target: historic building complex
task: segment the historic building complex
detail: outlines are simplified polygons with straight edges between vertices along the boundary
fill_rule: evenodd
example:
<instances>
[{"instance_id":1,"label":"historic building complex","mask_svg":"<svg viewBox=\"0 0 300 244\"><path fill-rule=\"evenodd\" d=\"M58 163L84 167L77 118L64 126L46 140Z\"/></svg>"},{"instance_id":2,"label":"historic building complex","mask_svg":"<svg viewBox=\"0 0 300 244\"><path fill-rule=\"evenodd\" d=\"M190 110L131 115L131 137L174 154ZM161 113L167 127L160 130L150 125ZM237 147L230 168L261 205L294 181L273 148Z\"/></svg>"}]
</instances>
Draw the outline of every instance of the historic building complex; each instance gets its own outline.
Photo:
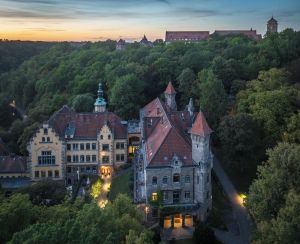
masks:
<instances>
[{"instance_id":1,"label":"historic building complex","mask_svg":"<svg viewBox=\"0 0 300 244\"><path fill-rule=\"evenodd\" d=\"M207 214L211 208L212 201L211 182L211 172L213 164L213 158L210 148L210 135L212 131L208 125L202 112L194 112L193 103L191 99L185 111L178 111L175 98L176 92L171 83L169 83L164 93L165 97L165 102L158 98L155 99L144 107L140 112L140 120L142 135L142 145L136 157L134 169L135 169L134 201L138 203L146 203L151 210L152 216L156 216L157 210L155 206L162 205L164 209L168 209L168 214L164 214L164 227L192 226L194 218L204 220L207 216Z\"/></svg>"},{"instance_id":2,"label":"historic building complex","mask_svg":"<svg viewBox=\"0 0 300 244\"><path fill-rule=\"evenodd\" d=\"M96 99L94 112L88 113L77 113L65 106L51 116L51 118L40 127L32 138L28 146L29 156L29 166L30 176L33 181L37 181L46 178L50 178L60 180L66 180L66 184L72 184L78 180L82 175L89 175L110 174L114 168L127 162L127 126L117 115L106 110L106 102L103 96L102 86L100 82L98 93L98 98Z\"/></svg>"}]
</instances>

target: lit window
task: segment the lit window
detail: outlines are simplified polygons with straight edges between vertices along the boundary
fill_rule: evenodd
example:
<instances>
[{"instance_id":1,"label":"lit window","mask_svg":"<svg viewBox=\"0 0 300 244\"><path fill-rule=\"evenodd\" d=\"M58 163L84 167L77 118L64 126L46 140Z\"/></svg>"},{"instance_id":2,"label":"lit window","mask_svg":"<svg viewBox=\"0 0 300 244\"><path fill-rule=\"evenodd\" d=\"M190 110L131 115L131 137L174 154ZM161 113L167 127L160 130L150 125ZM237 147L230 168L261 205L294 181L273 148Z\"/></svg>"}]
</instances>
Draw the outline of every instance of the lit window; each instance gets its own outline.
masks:
<instances>
[{"instance_id":1,"label":"lit window","mask_svg":"<svg viewBox=\"0 0 300 244\"><path fill-rule=\"evenodd\" d=\"M155 176L153 177L152 178L152 185L157 185L157 177Z\"/></svg>"},{"instance_id":2,"label":"lit window","mask_svg":"<svg viewBox=\"0 0 300 244\"><path fill-rule=\"evenodd\" d=\"M155 192L153 192L151 196L151 200L153 201L157 201L158 198L158 194Z\"/></svg>"},{"instance_id":3,"label":"lit window","mask_svg":"<svg viewBox=\"0 0 300 244\"><path fill-rule=\"evenodd\" d=\"M173 182L176 183L180 182L180 175L178 174L174 174L173 177Z\"/></svg>"}]
</instances>

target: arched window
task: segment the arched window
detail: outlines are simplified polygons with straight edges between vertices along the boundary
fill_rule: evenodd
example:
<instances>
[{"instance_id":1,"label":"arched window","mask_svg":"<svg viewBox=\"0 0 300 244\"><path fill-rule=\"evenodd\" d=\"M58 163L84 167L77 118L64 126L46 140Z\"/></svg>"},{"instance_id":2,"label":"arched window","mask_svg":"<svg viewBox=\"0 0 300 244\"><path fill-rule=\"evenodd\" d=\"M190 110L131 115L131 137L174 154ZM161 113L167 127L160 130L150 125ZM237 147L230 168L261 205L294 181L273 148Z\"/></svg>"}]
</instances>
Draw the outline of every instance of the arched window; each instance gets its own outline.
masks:
<instances>
[{"instance_id":1,"label":"arched window","mask_svg":"<svg viewBox=\"0 0 300 244\"><path fill-rule=\"evenodd\" d=\"M157 177L155 176L153 177L152 178L152 185L157 185Z\"/></svg>"},{"instance_id":2,"label":"arched window","mask_svg":"<svg viewBox=\"0 0 300 244\"><path fill-rule=\"evenodd\" d=\"M173 175L173 182L175 183L180 182L180 175L177 173Z\"/></svg>"},{"instance_id":3,"label":"arched window","mask_svg":"<svg viewBox=\"0 0 300 244\"><path fill-rule=\"evenodd\" d=\"M168 183L168 179L167 176L164 176L162 182L163 184L167 184Z\"/></svg>"}]
</instances>

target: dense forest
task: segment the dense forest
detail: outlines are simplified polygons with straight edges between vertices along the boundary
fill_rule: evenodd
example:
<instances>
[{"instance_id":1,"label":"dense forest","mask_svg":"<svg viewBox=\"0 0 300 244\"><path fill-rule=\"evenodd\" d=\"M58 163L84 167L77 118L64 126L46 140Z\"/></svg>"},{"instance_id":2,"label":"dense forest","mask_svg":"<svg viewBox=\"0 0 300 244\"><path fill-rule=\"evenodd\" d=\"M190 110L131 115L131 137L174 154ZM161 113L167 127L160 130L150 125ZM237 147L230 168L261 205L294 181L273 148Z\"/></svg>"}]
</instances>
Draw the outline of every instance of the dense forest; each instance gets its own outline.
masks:
<instances>
[{"instance_id":1,"label":"dense forest","mask_svg":"<svg viewBox=\"0 0 300 244\"><path fill-rule=\"evenodd\" d=\"M177 92L177 104L180 109L184 109L188 102L189 97L193 97L197 109L201 108L214 131L213 144L226 167L232 171L243 176L256 171L258 164L258 179L254 180L249 191L248 207L256 225L254 239L258 242L270 241L276 243L282 242L287 234L291 240L300 239L299 232L293 231L299 222L297 218L299 212L300 186L299 175L300 149L298 145L300 141L300 32L287 29L279 33L269 34L257 42L242 36L213 37L207 41L196 43L175 43L169 44L157 43L151 48L135 43L127 45L124 51L115 50L115 41L88 43L81 47L77 48L68 43L59 43L27 59L27 54L18 54L26 59L22 64L16 65L14 52L6 52L5 64L8 68L0 68L0 136L8 145L12 152L26 154L26 144L38 125L64 104L68 104L77 111L92 111L98 83L103 82L110 110L114 111L124 119L137 118L139 109L148 102L162 93L168 82L172 80ZM285 226L290 233L275 231ZM9 105L14 100L18 108L14 109ZM288 185L284 183L288 177L292 177ZM270 171L277 175L275 180ZM250 176L252 182L255 173ZM274 239L267 239L270 235Z\"/></svg>"}]
</instances>

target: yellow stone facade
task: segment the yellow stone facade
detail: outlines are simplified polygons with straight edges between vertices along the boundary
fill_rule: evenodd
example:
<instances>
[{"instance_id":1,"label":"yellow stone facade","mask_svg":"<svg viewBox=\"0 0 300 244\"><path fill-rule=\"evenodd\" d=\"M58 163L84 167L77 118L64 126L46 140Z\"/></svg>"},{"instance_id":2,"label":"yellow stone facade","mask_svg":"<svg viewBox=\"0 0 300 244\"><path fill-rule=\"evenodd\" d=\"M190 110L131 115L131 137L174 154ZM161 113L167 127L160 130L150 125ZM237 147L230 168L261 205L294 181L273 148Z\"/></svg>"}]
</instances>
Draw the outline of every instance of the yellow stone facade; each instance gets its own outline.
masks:
<instances>
[{"instance_id":1,"label":"yellow stone facade","mask_svg":"<svg viewBox=\"0 0 300 244\"><path fill-rule=\"evenodd\" d=\"M50 129L47 124L44 124L36 133L30 142L28 148L30 161L29 166L30 178L34 181L40 180L44 178L51 178L55 180L63 180L65 172L65 145L56 134L51 127Z\"/></svg>"}]
</instances>

